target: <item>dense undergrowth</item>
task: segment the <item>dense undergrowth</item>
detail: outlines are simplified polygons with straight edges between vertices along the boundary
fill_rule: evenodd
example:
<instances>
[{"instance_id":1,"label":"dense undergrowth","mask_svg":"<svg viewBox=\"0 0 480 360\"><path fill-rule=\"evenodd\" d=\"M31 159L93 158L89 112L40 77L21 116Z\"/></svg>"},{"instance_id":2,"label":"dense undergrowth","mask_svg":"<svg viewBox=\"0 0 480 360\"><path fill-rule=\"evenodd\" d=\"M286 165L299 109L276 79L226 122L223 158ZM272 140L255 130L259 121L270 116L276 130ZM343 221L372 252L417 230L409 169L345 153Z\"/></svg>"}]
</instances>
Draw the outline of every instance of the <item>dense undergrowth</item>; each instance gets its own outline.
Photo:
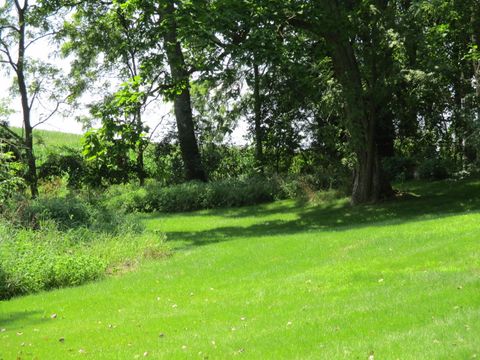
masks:
<instances>
[{"instance_id":1,"label":"dense undergrowth","mask_svg":"<svg viewBox=\"0 0 480 360\"><path fill-rule=\"evenodd\" d=\"M42 197L32 201L18 199L4 209L0 223L0 299L61 287L74 286L103 277L107 274L130 269L144 259L165 256L168 252L162 233L146 232L134 217L110 210L97 201L89 201L87 197L75 196Z\"/></svg>"},{"instance_id":2,"label":"dense undergrowth","mask_svg":"<svg viewBox=\"0 0 480 360\"><path fill-rule=\"evenodd\" d=\"M198 182L191 182L165 187L154 181L148 183L143 188L132 184L112 186L107 192L105 204L110 209L120 209L126 212L184 212L207 209L238 207L260 204L282 199L298 199L315 202L318 197L324 197L326 193L335 196L341 192L332 190L319 192L319 188L313 177L303 176L305 177L294 177L287 179L275 178L254 177L243 179L228 179L206 183Z\"/></svg>"}]
</instances>

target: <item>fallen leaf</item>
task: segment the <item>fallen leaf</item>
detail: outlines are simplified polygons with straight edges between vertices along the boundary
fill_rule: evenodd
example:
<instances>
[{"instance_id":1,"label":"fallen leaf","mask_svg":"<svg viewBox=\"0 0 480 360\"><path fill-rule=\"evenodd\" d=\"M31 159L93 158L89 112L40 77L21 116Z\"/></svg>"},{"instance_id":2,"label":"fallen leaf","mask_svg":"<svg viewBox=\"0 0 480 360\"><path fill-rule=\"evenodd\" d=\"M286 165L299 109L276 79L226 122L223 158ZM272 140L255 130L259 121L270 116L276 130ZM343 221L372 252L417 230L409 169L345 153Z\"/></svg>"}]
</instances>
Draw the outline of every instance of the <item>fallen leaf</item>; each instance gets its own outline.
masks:
<instances>
[{"instance_id":1,"label":"fallen leaf","mask_svg":"<svg viewBox=\"0 0 480 360\"><path fill-rule=\"evenodd\" d=\"M148 352L144 352L143 356L146 357L150 354Z\"/></svg>"},{"instance_id":2,"label":"fallen leaf","mask_svg":"<svg viewBox=\"0 0 480 360\"><path fill-rule=\"evenodd\" d=\"M52 319L56 319L57 318L57 314L55 313L54 313L49 317Z\"/></svg>"}]
</instances>

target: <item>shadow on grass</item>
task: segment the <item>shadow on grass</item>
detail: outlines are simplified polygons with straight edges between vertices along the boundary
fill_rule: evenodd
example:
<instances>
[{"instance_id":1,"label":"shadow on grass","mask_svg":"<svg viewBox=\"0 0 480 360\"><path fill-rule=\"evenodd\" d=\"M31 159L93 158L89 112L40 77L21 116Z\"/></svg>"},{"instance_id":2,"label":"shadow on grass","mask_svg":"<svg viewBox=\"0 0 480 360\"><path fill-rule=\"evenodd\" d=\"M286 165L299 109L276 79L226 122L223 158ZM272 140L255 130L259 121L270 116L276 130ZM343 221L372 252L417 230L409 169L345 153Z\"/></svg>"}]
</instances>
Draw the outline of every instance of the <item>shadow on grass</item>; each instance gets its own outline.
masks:
<instances>
[{"instance_id":1,"label":"shadow on grass","mask_svg":"<svg viewBox=\"0 0 480 360\"><path fill-rule=\"evenodd\" d=\"M39 324L48 320L44 318L43 319L41 311L26 311L22 312L10 312L7 314L0 312L0 329L4 329L7 331L17 330L26 326L26 324L30 325ZM20 326L16 325L18 324L23 324Z\"/></svg>"},{"instance_id":2,"label":"shadow on grass","mask_svg":"<svg viewBox=\"0 0 480 360\"><path fill-rule=\"evenodd\" d=\"M395 200L373 205L365 205L353 207L345 200L334 201L317 206L305 206L291 202L272 206L266 205L236 209L214 210L207 212L202 212L202 215L213 215L231 218L254 217L259 218L275 214L285 214L292 213L298 217L294 220L272 220L259 223L247 227L239 226L221 227L204 231L184 232L166 232L169 241L178 241L182 243L176 249L182 249L225 241L241 237L247 238L256 237L285 235L323 230L328 231L343 231L370 226L382 226L452 216L468 212L480 211L480 182L472 180L455 182L449 181L430 183L410 183L410 188L403 186L404 195Z\"/></svg>"}]
</instances>

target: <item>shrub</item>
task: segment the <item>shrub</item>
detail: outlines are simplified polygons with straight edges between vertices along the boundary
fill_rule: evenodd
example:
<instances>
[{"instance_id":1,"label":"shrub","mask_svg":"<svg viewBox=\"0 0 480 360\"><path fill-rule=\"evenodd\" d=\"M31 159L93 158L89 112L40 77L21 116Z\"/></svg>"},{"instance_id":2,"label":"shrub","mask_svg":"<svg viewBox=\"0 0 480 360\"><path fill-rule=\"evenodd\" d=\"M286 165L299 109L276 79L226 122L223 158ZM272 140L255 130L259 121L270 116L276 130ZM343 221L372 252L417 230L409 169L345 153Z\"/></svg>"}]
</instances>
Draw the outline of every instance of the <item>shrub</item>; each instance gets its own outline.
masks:
<instances>
[{"instance_id":1,"label":"shrub","mask_svg":"<svg viewBox=\"0 0 480 360\"><path fill-rule=\"evenodd\" d=\"M29 203L29 205L24 209L22 223L23 225L36 224L44 221L51 220L55 222L61 230L84 226L89 227L92 223L92 217L94 210L90 204L77 197L71 196L55 198L40 198Z\"/></svg>"},{"instance_id":2,"label":"shrub","mask_svg":"<svg viewBox=\"0 0 480 360\"><path fill-rule=\"evenodd\" d=\"M67 183L70 188L79 188L84 180L86 172L86 167L82 155L78 150L66 147L63 147L56 151L61 151L59 152L52 152L48 153L46 158L39 168L39 179L46 179L50 180L53 178L67 176Z\"/></svg>"},{"instance_id":3,"label":"shrub","mask_svg":"<svg viewBox=\"0 0 480 360\"><path fill-rule=\"evenodd\" d=\"M24 165L16 160L13 152L4 152L4 147L0 142L0 210L9 199L26 186L25 182L21 175L24 169Z\"/></svg>"},{"instance_id":4,"label":"shrub","mask_svg":"<svg viewBox=\"0 0 480 360\"><path fill-rule=\"evenodd\" d=\"M448 178L450 175L450 169L453 169L447 160L436 158L429 158L421 163L417 170L419 178L425 180L442 180Z\"/></svg>"},{"instance_id":5,"label":"shrub","mask_svg":"<svg viewBox=\"0 0 480 360\"><path fill-rule=\"evenodd\" d=\"M116 235L94 232L85 228L74 229L67 231L60 231L53 222L47 223L39 230L15 228L5 223L0 223L0 299L6 299L13 296L31 293L60 287L75 286L101 278L106 273L112 273L118 268L122 268L124 263L136 264L143 259L159 258L168 254L168 250L164 243L164 234L138 234L125 229L120 233Z\"/></svg>"},{"instance_id":6,"label":"shrub","mask_svg":"<svg viewBox=\"0 0 480 360\"><path fill-rule=\"evenodd\" d=\"M272 201L281 193L278 181L259 177L247 179L230 179L208 183L192 182L162 188L158 182L150 182L143 188L136 188L132 185L112 187L106 197L106 204L111 209L122 209L127 212L141 211L146 212L158 211L165 212L181 212L215 208L251 205Z\"/></svg>"},{"instance_id":7,"label":"shrub","mask_svg":"<svg viewBox=\"0 0 480 360\"><path fill-rule=\"evenodd\" d=\"M0 229L0 259L3 275L0 286L0 298L4 299L17 295L25 294L58 287L78 285L101 277L105 273L106 264L99 258L81 254L76 247L74 239L71 235L63 233L52 227L39 231L35 231L28 229L16 229L3 225Z\"/></svg>"},{"instance_id":8,"label":"shrub","mask_svg":"<svg viewBox=\"0 0 480 360\"><path fill-rule=\"evenodd\" d=\"M393 156L395 157L390 157L383 160L383 166L386 173L390 180L401 182L408 180L412 180L414 176L415 163L413 159L402 156Z\"/></svg>"},{"instance_id":9,"label":"shrub","mask_svg":"<svg viewBox=\"0 0 480 360\"><path fill-rule=\"evenodd\" d=\"M109 208L101 203L101 196L96 193L96 197L79 196L67 195L69 196L47 198L43 197L34 200L22 199L18 199L14 202L11 202L2 214L3 219L14 225L26 228L37 229L43 226L41 224L53 222L59 229L64 231L70 229L85 228L91 231L97 232L108 233L113 235L125 232L131 232L138 233L143 230L141 224L130 216L125 215L115 207Z\"/></svg>"}]
</instances>

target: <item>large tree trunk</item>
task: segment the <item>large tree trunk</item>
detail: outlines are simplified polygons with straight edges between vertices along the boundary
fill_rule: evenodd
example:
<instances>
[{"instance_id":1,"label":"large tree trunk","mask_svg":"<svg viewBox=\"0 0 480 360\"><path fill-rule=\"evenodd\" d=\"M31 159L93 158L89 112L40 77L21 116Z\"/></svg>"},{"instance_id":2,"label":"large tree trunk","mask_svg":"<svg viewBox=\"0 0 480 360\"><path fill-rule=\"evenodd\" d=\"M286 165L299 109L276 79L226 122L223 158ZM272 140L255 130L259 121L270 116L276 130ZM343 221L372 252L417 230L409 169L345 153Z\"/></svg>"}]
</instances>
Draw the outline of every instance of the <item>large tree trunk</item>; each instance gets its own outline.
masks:
<instances>
[{"instance_id":1,"label":"large tree trunk","mask_svg":"<svg viewBox=\"0 0 480 360\"><path fill-rule=\"evenodd\" d=\"M383 159L393 155L393 141L394 137L393 116L391 112L385 112L385 108L389 106L389 90L382 87L382 73L381 66L389 65L387 61L384 65L381 58L372 60L370 80L375 85L370 85L370 90L366 91L352 42L347 33L333 28L329 31L322 32L331 53L334 69L334 75L341 85L344 99L347 128L351 136L351 141L357 157L357 164L354 175L354 182L351 200L353 204L376 202L382 199L392 197L394 193L388 178L383 169ZM333 19L337 19L339 24L344 22L344 15L337 1L332 0L325 3L326 9ZM382 1L380 5L383 9L388 2ZM383 50L372 48L373 52ZM379 59L380 65L375 62ZM373 93L372 88L378 91ZM376 93L384 91L384 94Z\"/></svg>"},{"instance_id":2,"label":"large tree trunk","mask_svg":"<svg viewBox=\"0 0 480 360\"><path fill-rule=\"evenodd\" d=\"M354 176L354 183L351 203L356 204L374 202L390 197L394 194L390 181L383 171L382 162L384 158L393 154L393 124L390 114L383 114L380 110L382 104L376 105L375 99L367 97L363 88L362 79L353 47L347 36L337 31L334 31L324 35L327 43L331 50L334 68L334 73L337 79L342 86L342 91L344 96L347 127L350 133L353 147L357 156L357 164ZM333 11L339 11L334 4Z\"/></svg>"},{"instance_id":3,"label":"large tree trunk","mask_svg":"<svg viewBox=\"0 0 480 360\"><path fill-rule=\"evenodd\" d=\"M25 1L24 7L20 7L20 3L16 2L19 24L19 34L18 57L16 68L16 72L22 107L24 131L25 131L25 138L24 140L26 149L27 171L27 181L30 187L32 199L38 197L38 184L36 164L33 148L33 129L30 117L31 111L28 96L28 92L24 74L25 68L25 38L26 34L25 13L29 3Z\"/></svg>"},{"instance_id":4,"label":"large tree trunk","mask_svg":"<svg viewBox=\"0 0 480 360\"><path fill-rule=\"evenodd\" d=\"M177 30L177 26L175 18L175 9L173 0L169 0L166 6L166 19L168 26L168 30L165 35L165 48L173 82L178 89L174 96L174 109L177 125L179 141L183 160L185 165L186 177L189 180L197 180L206 181L207 177L204 171L198 146L194 130L190 91L190 80L180 42L178 41Z\"/></svg>"},{"instance_id":5,"label":"large tree trunk","mask_svg":"<svg viewBox=\"0 0 480 360\"><path fill-rule=\"evenodd\" d=\"M261 105L260 84L260 79L259 66L255 61L253 66L254 70L254 110L255 132L255 158L257 167L263 172L263 145L262 120L261 110L262 104Z\"/></svg>"}]
</instances>

